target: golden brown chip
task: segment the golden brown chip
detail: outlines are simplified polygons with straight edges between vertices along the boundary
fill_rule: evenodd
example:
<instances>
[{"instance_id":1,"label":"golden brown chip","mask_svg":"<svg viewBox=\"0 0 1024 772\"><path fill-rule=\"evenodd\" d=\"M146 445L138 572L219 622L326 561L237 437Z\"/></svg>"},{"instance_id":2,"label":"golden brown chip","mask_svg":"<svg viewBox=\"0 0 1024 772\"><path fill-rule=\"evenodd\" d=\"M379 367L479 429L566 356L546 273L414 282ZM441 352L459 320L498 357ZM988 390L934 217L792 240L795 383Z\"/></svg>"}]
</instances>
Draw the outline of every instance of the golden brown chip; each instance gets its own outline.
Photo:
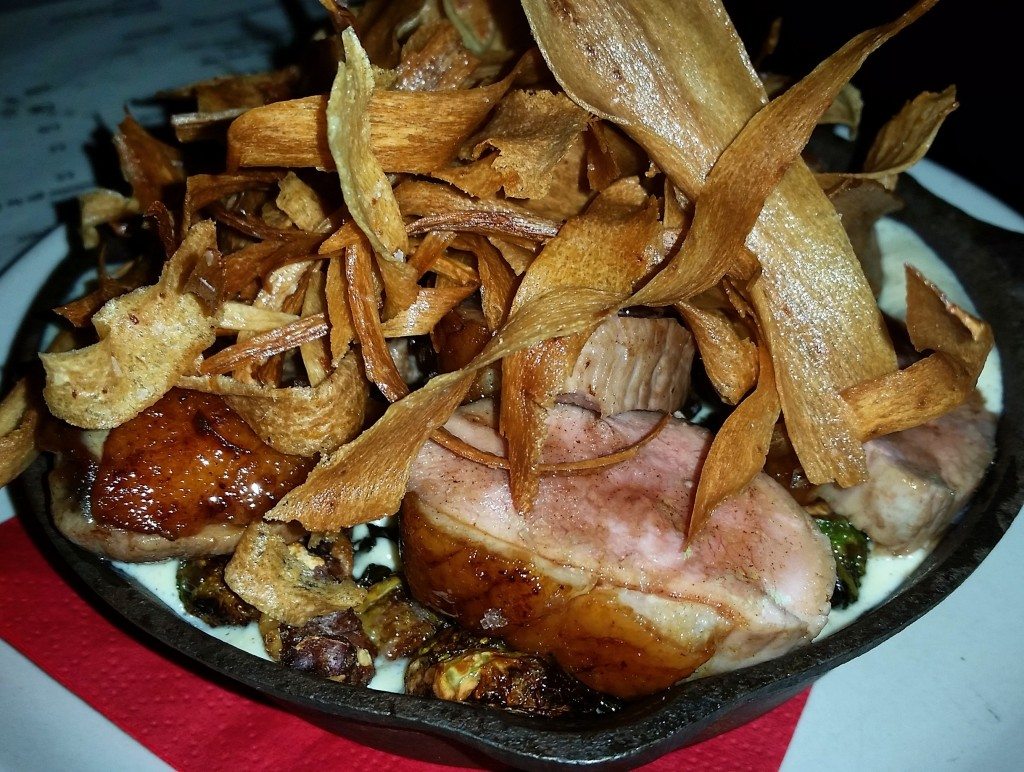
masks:
<instances>
[{"instance_id":1,"label":"golden brown chip","mask_svg":"<svg viewBox=\"0 0 1024 772\"><path fill-rule=\"evenodd\" d=\"M282 453L309 457L332 452L358 434L364 421L368 387L357 357L350 352L326 378L314 386L295 386L282 388L266 387L240 381L224 376L184 377L177 382L178 387L223 395L229 404L250 426L264 442Z\"/></svg>"},{"instance_id":2,"label":"golden brown chip","mask_svg":"<svg viewBox=\"0 0 1024 772\"><path fill-rule=\"evenodd\" d=\"M356 244L346 249L345 262L345 275L348 308L351 314L355 340L359 343L367 378L376 385L389 401L397 401L408 393L408 388L398 371L385 340L375 299L376 295L373 284L371 259L372 255L364 245Z\"/></svg>"},{"instance_id":3,"label":"golden brown chip","mask_svg":"<svg viewBox=\"0 0 1024 772\"><path fill-rule=\"evenodd\" d=\"M752 387L757 379L758 369L757 347L751 340L740 335L735 326L724 311L694 303L680 302L675 306L684 319L694 338L707 374L720 397L729 404L737 404Z\"/></svg>"},{"instance_id":4,"label":"golden brown chip","mask_svg":"<svg viewBox=\"0 0 1024 772\"><path fill-rule=\"evenodd\" d=\"M854 414L854 426L864 440L920 425L951 410L966 401L974 391L979 376L993 345L993 336L990 326L950 301L942 292L915 269L907 266L907 328L916 350L935 352L905 369L852 387L843 392L843 398Z\"/></svg>"},{"instance_id":5,"label":"golden brown chip","mask_svg":"<svg viewBox=\"0 0 1024 772\"><path fill-rule=\"evenodd\" d=\"M196 223L188 232L181 246L165 267L158 283L110 300L92 318L100 341L92 346L64 353L40 354L47 375L44 396L52 414L73 425L89 429L107 429L120 425L154 403L172 387L179 376L194 368L201 353L215 341L215 319L207 314L197 298L180 290L180 284L197 260L207 251L216 248L215 228L211 221Z\"/></svg>"},{"instance_id":6,"label":"golden brown chip","mask_svg":"<svg viewBox=\"0 0 1024 772\"><path fill-rule=\"evenodd\" d=\"M428 174L449 164L465 142L479 127L493 107L505 94L517 75L516 71L497 83L465 90L422 92L376 90L367 108L372 153L384 171ZM328 142L326 97L318 95L268 105L248 111L234 121L228 129L228 167L276 166L333 169L335 164Z\"/></svg>"},{"instance_id":7,"label":"golden brown chip","mask_svg":"<svg viewBox=\"0 0 1024 772\"><path fill-rule=\"evenodd\" d=\"M17 382L14 387L0 402L0 488L5 486L29 466L38 454L35 436L40 417L40 410L32 403L26 382L23 378Z\"/></svg>"},{"instance_id":8,"label":"golden brown chip","mask_svg":"<svg viewBox=\"0 0 1024 772\"><path fill-rule=\"evenodd\" d=\"M305 317L276 328L247 337L245 340L223 349L204 360L197 370L204 375L218 375L259 364L276 355L327 335L328 327L324 314L320 313L309 317Z\"/></svg>"},{"instance_id":9,"label":"golden brown chip","mask_svg":"<svg viewBox=\"0 0 1024 772\"><path fill-rule=\"evenodd\" d=\"M289 172L279 183L279 193L275 201L278 208L287 215L294 224L303 230L312 232L317 230L325 223L327 216L319 197L313 189L297 177L294 172Z\"/></svg>"},{"instance_id":10,"label":"golden brown chip","mask_svg":"<svg viewBox=\"0 0 1024 772\"><path fill-rule=\"evenodd\" d=\"M433 23L421 26L409 38L402 50L401 60L395 71L395 78L390 87L396 90L417 91L437 91L459 89L477 68L480 60L465 48L458 32L449 21L440 20Z\"/></svg>"},{"instance_id":11,"label":"golden brown chip","mask_svg":"<svg viewBox=\"0 0 1024 772\"><path fill-rule=\"evenodd\" d=\"M417 300L400 314L390 319L382 325L382 334L387 338L415 336L428 334L440 320L445 315L476 290L476 285L457 285L452 287L420 288Z\"/></svg>"},{"instance_id":12,"label":"golden brown chip","mask_svg":"<svg viewBox=\"0 0 1024 772\"><path fill-rule=\"evenodd\" d=\"M376 252L387 260L403 261L409 251L408 242L400 212L390 184L373 151L370 134L369 108L374 89L374 76L370 63L353 30L349 28L342 35L346 60L340 63L327 106L327 139L339 176L346 204L353 218L365 234Z\"/></svg>"},{"instance_id":13,"label":"golden brown chip","mask_svg":"<svg viewBox=\"0 0 1024 772\"><path fill-rule=\"evenodd\" d=\"M723 500L745 488L764 467L774 428L780 413L780 401L775 386L773 369L767 353L762 347L759 352L758 384L756 389L730 414L714 437L703 466L694 500L694 505L688 528L688 538L692 539L706 522L712 512Z\"/></svg>"},{"instance_id":14,"label":"golden brown chip","mask_svg":"<svg viewBox=\"0 0 1024 772\"><path fill-rule=\"evenodd\" d=\"M300 353L310 386L317 387L327 376L332 363L328 338L320 338L314 341L303 343L300 347ZM302 315L306 317L326 313L326 305L325 290L326 284L325 271L326 267L322 262L315 265L311 270L302 304Z\"/></svg>"},{"instance_id":15,"label":"golden brown chip","mask_svg":"<svg viewBox=\"0 0 1024 772\"><path fill-rule=\"evenodd\" d=\"M514 90L505 96L489 122L470 143L473 147L473 157L478 159L488 147L499 151L491 164L492 169L501 176L506 194L516 198L539 198L547 195L552 183L552 171L580 136L590 120L590 115L563 95L545 91L528 91Z\"/></svg>"},{"instance_id":16,"label":"golden brown chip","mask_svg":"<svg viewBox=\"0 0 1024 772\"><path fill-rule=\"evenodd\" d=\"M895 188L898 175L922 159L929 149L946 117L957 108L955 87L951 86L940 93L924 92L905 105L898 114L884 125L876 137L865 160L863 173L819 174L819 180L826 190L847 179L860 179L875 180L891 191Z\"/></svg>"},{"instance_id":17,"label":"golden brown chip","mask_svg":"<svg viewBox=\"0 0 1024 772\"><path fill-rule=\"evenodd\" d=\"M78 196L81 215L80 232L83 248L92 249L99 245L99 234L96 226L120 221L139 212L139 202L131 197L126 197L116 191L99 188Z\"/></svg>"},{"instance_id":18,"label":"golden brown chip","mask_svg":"<svg viewBox=\"0 0 1024 772\"><path fill-rule=\"evenodd\" d=\"M153 203L160 202L171 189L184 182L185 177L180 152L152 136L130 115L125 116L113 141L119 157L122 174L132 187L133 196L138 202L140 210L146 211Z\"/></svg>"},{"instance_id":19,"label":"golden brown chip","mask_svg":"<svg viewBox=\"0 0 1024 772\"><path fill-rule=\"evenodd\" d=\"M548 244L524 275L512 305L513 313L526 303L555 288L577 286L626 294L647 270L647 247L661 236L656 200L648 199L640 187L627 179L601 193L584 215L569 221ZM591 330L586 331L570 338L551 340L510 356L503 361L499 428L507 443L512 499L518 511L526 513L531 509L539 481L540 453L547 435L546 422L548 411L562 388Z\"/></svg>"}]
</instances>

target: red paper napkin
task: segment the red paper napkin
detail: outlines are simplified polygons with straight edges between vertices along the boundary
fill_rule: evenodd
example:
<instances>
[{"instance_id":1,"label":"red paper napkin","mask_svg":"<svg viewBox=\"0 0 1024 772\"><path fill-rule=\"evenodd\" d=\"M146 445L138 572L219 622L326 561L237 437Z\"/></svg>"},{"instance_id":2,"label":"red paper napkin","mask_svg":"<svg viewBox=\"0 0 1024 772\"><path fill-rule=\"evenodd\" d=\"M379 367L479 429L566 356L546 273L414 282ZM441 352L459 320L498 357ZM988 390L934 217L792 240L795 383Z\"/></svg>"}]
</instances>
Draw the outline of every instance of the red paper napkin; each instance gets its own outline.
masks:
<instances>
[{"instance_id":1,"label":"red paper napkin","mask_svg":"<svg viewBox=\"0 0 1024 772\"><path fill-rule=\"evenodd\" d=\"M0 524L0 636L34 663L170 765L181 770L318 770L340 767L351 770L452 770L448 767L403 758L338 737L276 707L249 698L217 684L150 649L141 633L136 636L126 633L78 596L61 578L15 519ZM670 754L643 768L655 772L694 767L709 772L778 770L806 700L806 692L750 724L703 743Z\"/></svg>"}]
</instances>

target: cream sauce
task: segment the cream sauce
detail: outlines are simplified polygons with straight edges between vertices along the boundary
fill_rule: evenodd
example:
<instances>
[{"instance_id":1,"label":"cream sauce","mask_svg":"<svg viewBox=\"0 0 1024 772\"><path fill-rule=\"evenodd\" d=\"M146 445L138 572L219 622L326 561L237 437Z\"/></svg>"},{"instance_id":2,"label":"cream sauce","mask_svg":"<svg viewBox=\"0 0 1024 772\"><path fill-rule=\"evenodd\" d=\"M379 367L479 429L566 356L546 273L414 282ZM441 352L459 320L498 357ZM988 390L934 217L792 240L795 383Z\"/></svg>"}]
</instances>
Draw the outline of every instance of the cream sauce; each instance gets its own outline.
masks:
<instances>
[{"instance_id":1,"label":"cream sauce","mask_svg":"<svg viewBox=\"0 0 1024 772\"><path fill-rule=\"evenodd\" d=\"M884 283L878 304L885 313L900 319L906 318L904 264L913 265L943 290L955 302L972 311L974 307L956 276L908 226L887 219L879 222L876 229L883 256ZM116 567L196 627L221 640L261 658L268 659L257 626L212 628L186 613L177 594L176 583L177 560L148 564L114 563ZM864 613L885 601L922 562L928 551L919 550L908 555L900 556L873 554L869 557L867 571L857 602L846 609L834 609L830 613L828 622L818 637L824 637L848 625ZM979 387L989 411L1000 412L1002 407L1002 383L998 351L994 350L979 381ZM398 564L398 545L379 536L373 548L355 555L355 573L357 577L373 562L394 569ZM392 692L404 692L404 676L407 660L388 661L378 656L376 663L377 671L370 688ZM369 533L364 525L353 530L353 541L358 541ZM376 523L385 527L390 519L386 518Z\"/></svg>"}]
</instances>

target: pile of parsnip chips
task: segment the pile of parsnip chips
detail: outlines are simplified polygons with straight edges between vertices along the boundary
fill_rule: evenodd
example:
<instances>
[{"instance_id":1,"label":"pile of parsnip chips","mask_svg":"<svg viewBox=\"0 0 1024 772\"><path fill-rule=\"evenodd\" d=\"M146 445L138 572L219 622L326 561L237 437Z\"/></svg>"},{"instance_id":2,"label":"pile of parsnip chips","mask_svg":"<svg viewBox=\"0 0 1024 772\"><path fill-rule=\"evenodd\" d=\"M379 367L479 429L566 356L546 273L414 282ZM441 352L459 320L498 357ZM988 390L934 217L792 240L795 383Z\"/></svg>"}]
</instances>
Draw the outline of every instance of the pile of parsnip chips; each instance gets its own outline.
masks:
<instances>
[{"instance_id":1,"label":"pile of parsnip chips","mask_svg":"<svg viewBox=\"0 0 1024 772\"><path fill-rule=\"evenodd\" d=\"M43 411L78 428L109 429L130 420L175 386L222 395L266 443L283 452L319 458L310 475L266 515L267 520L296 521L310 532L330 532L397 512L416 453L430 437L477 461L508 468L515 505L528 513L542 475L579 473L626 458L631 451L564 469L542 464L546 416L588 335L608 316L637 306L669 309L692 331L708 376L723 401L736 407L715 439L700 479L690 531L760 471L780 415L808 480L853 485L865 478L864 440L923 423L967 399L993 342L989 326L948 302L923 276L908 273L908 328L915 347L930 355L901 371L853 241L870 251L870 238L845 230L835 206L849 208L848 224L890 210L897 175L921 157L955 102L953 91L918 96L881 131L861 173L813 173L800 157L812 131L822 121L856 122L858 101L847 84L866 56L934 4L923 0L890 25L863 33L771 101L717 0L523 1L523 10L484 0L371 0L355 10L324 0L331 25L308 46L306 62L284 71L203 82L169 95L195 104L173 118L178 145L162 143L128 116L115 140L131 196L100 190L83 200L83 237L94 246L143 218L165 253L157 282L149 285L149 254L101 277L97 291L58 310L72 325L96 330L92 346L44 354L44 406L21 383L0 405L0 482L12 480L35 456L35 428ZM467 299L477 299L490 337L461 368L435 376L411 392L390 352L396 339L431 335L444 317ZM461 446L441 428L485 369L501 363L500 430L508 446L504 459ZM194 174L188 162L200 150L221 160ZM371 394L388 400L382 416Z\"/></svg>"}]
</instances>

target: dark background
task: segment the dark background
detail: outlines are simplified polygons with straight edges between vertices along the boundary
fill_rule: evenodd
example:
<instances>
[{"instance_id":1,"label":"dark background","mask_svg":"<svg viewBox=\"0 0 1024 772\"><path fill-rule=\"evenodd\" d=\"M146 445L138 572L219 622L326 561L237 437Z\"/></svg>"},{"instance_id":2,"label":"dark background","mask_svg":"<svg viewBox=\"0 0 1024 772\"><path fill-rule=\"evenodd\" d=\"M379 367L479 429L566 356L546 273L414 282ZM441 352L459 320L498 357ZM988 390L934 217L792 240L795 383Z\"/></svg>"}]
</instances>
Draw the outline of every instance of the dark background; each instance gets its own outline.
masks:
<instances>
[{"instance_id":1,"label":"dark background","mask_svg":"<svg viewBox=\"0 0 1024 772\"><path fill-rule=\"evenodd\" d=\"M1024 96L1024 44L1016 18L1018 3L995 0L944 0L872 55L852 82L862 90L866 102L859 143L869 144L879 126L922 90L939 91L955 83L960 107L945 122L928 157L952 169L1004 201L1019 212L1024 212L1024 154L1021 142L1024 131L1016 116ZM757 52L775 17L782 17L781 36L775 55L765 61L764 70L803 75L859 31L893 19L912 4L907 0L855 0L843 3L800 0L726 0L726 5L751 51Z\"/></svg>"}]
</instances>

